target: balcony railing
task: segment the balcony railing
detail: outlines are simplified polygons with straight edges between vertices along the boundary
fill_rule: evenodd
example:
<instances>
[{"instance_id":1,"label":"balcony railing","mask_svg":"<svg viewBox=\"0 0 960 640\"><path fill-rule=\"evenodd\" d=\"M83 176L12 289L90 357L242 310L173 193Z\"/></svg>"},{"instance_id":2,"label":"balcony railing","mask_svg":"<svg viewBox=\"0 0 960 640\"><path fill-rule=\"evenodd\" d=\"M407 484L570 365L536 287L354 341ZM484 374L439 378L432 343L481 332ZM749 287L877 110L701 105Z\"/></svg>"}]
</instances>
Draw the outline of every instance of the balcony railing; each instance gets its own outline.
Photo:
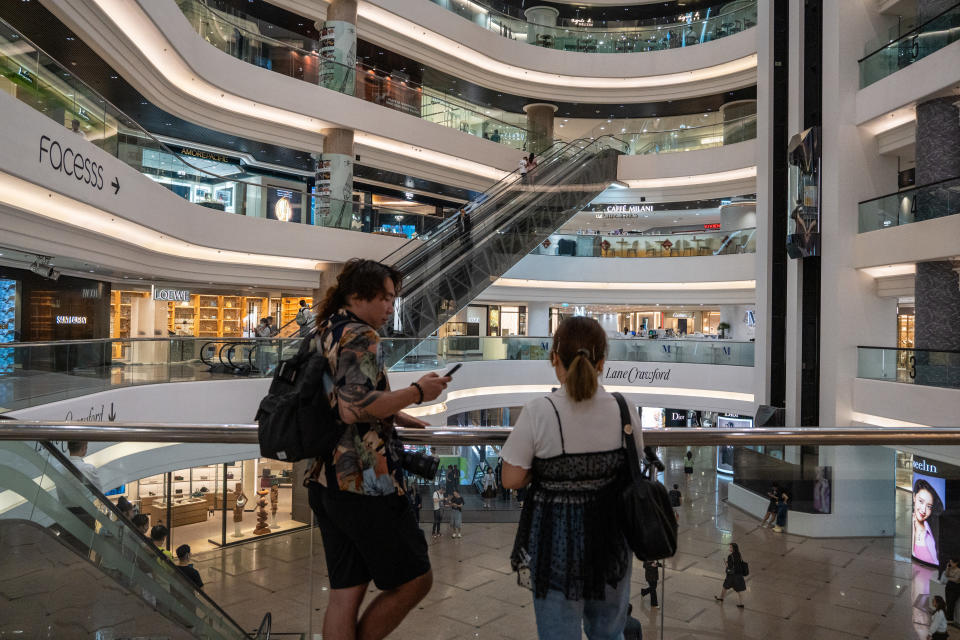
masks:
<instances>
[{"instance_id":1,"label":"balcony railing","mask_svg":"<svg viewBox=\"0 0 960 640\"><path fill-rule=\"evenodd\" d=\"M859 61L860 77L860 87L864 88L944 48L960 39L960 3L956 3L938 15L867 55Z\"/></svg>"},{"instance_id":2,"label":"balcony railing","mask_svg":"<svg viewBox=\"0 0 960 640\"><path fill-rule=\"evenodd\" d=\"M528 133L526 129L504 119L509 115L499 109L474 105L435 89L417 84L400 75L389 74L359 62L353 69L319 55L319 43L303 36L237 13L233 8L216 9L217 3L204 0L176 0L181 10L198 34L211 45L240 60L308 83L327 85L324 80L326 76L343 77L354 75L355 83L346 82L342 90L358 98L432 122L518 149L525 148Z\"/></svg>"},{"instance_id":3,"label":"balcony railing","mask_svg":"<svg viewBox=\"0 0 960 640\"><path fill-rule=\"evenodd\" d=\"M295 354L302 338L214 338L170 337L166 338L129 338L0 344L0 408L17 409L122 387L149 384L233 378L238 375L255 377L271 375L278 362ZM381 341L381 352L386 362L394 363L391 371L433 370L459 361L547 360L551 337L486 337L450 336L423 340L387 337ZM754 342L692 338L667 340L632 338L610 340L608 360L621 361L754 366Z\"/></svg>"},{"instance_id":4,"label":"balcony railing","mask_svg":"<svg viewBox=\"0 0 960 640\"><path fill-rule=\"evenodd\" d=\"M188 201L203 207L224 212L296 223L329 226L325 212L332 209L352 215L350 230L392 232L407 236L428 231L440 222L439 218L409 212L328 199L324 208L315 196L305 190L307 186L278 188L254 183L262 177L249 173L240 166L214 162L219 173L208 172L176 152L149 132L94 90L72 72L43 51L0 18L0 78L0 89L69 130L76 121L78 130L76 134ZM284 199L289 206L277 206Z\"/></svg>"},{"instance_id":5,"label":"balcony railing","mask_svg":"<svg viewBox=\"0 0 960 640\"><path fill-rule=\"evenodd\" d=\"M858 378L919 385L960 389L960 351L939 351L935 350L860 346L858 350Z\"/></svg>"},{"instance_id":6,"label":"balcony railing","mask_svg":"<svg viewBox=\"0 0 960 640\"><path fill-rule=\"evenodd\" d=\"M859 204L859 233L893 227L953 215L960 214L960 176L864 201Z\"/></svg>"},{"instance_id":7,"label":"balcony railing","mask_svg":"<svg viewBox=\"0 0 960 640\"><path fill-rule=\"evenodd\" d=\"M757 24L757 0L744 0L728 3L718 15L711 15L709 10L685 13L676 22L646 26L603 27L581 26L549 26L529 22L526 17L513 16L495 8L483 0L430 0L434 3L500 36L538 46L571 52L594 53L630 53L669 50L701 44L739 33Z\"/></svg>"},{"instance_id":8,"label":"balcony railing","mask_svg":"<svg viewBox=\"0 0 960 640\"><path fill-rule=\"evenodd\" d=\"M569 234L553 234L533 251L533 255L546 255L566 257L642 258L681 257L756 253L756 229L749 228L731 231L678 232L673 234L611 235Z\"/></svg>"}]
</instances>

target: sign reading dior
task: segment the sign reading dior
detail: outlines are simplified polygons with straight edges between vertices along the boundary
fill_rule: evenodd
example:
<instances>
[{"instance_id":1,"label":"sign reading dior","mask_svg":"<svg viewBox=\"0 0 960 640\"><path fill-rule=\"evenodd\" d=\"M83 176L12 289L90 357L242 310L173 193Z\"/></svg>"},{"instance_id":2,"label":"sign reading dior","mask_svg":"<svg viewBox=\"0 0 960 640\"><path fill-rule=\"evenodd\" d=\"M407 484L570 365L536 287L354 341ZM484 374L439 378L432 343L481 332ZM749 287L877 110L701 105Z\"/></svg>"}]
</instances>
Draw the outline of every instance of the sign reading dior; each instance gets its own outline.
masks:
<instances>
[{"instance_id":1,"label":"sign reading dior","mask_svg":"<svg viewBox=\"0 0 960 640\"><path fill-rule=\"evenodd\" d=\"M669 381L672 369L661 369L657 368L649 369L644 369L635 366L625 369L620 369L608 366L604 372L603 381L625 381L631 384L652 384L656 381Z\"/></svg>"}]
</instances>

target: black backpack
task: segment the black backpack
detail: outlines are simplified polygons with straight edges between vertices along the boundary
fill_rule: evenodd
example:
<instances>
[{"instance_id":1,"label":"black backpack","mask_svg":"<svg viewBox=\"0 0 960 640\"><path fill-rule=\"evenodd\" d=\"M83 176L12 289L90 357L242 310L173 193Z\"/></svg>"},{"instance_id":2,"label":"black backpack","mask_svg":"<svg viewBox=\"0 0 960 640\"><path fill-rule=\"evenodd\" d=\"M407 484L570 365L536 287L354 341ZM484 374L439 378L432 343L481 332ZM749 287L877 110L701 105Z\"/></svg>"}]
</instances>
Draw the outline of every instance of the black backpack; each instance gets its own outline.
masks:
<instances>
[{"instance_id":1,"label":"black backpack","mask_svg":"<svg viewBox=\"0 0 960 640\"><path fill-rule=\"evenodd\" d=\"M311 352L310 348L317 331L304 338L296 355L279 363L274 373L268 394L261 401L255 419L258 423L258 438L262 457L289 462L318 457L329 463L332 453L346 426L329 403L329 393L333 386L333 376L328 360L322 351ZM347 322L343 322L326 329L334 332L334 340L338 341Z\"/></svg>"}]
</instances>

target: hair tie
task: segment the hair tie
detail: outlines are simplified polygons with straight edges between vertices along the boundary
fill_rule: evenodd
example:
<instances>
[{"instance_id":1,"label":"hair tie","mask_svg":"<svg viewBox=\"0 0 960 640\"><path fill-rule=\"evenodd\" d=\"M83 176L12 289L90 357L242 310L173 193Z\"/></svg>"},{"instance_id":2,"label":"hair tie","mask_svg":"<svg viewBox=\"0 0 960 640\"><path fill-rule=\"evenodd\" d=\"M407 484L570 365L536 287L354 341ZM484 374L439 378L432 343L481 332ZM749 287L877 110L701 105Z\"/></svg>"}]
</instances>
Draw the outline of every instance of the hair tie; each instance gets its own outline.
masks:
<instances>
[{"instance_id":1,"label":"hair tie","mask_svg":"<svg viewBox=\"0 0 960 640\"><path fill-rule=\"evenodd\" d=\"M589 351L585 348L579 348L576 353L583 356L592 362L592 355L590 351Z\"/></svg>"}]
</instances>

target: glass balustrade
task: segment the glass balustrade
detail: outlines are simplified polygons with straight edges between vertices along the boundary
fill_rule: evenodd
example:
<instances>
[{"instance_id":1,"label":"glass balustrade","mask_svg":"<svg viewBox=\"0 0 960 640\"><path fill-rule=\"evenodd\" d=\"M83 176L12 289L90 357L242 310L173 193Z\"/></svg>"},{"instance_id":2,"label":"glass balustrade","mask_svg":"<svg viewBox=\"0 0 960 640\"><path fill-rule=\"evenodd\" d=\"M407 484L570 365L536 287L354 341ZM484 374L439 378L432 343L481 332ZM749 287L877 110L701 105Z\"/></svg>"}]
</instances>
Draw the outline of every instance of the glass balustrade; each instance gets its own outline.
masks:
<instances>
[{"instance_id":1,"label":"glass balustrade","mask_svg":"<svg viewBox=\"0 0 960 640\"><path fill-rule=\"evenodd\" d=\"M553 234L533 251L532 255L544 255L574 257L633 258L680 257L743 254L756 252L756 229L749 228L731 231L681 232L671 234L625 234L619 235Z\"/></svg>"},{"instance_id":2,"label":"glass balustrade","mask_svg":"<svg viewBox=\"0 0 960 640\"><path fill-rule=\"evenodd\" d=\"M306 190L305 184L283 188L259 184L265 176L247 172L244 168L214 153L197 155L196 150L188 150L192 155L187 159L156 138L93 90L75 75L39 49L8 24L0 19L0 89L45 115L68 130L76 127L75 135L85 139L191 203L217 211L286 222L327 226L330 208L350 212L350 229L410 237L428 232L440 222L440 218L420 213L331 199L322 200Z\"/></svg>"},{"instance_id":3,"label":"glass balustrade","mask_svg":"<svg viewBox=\"0 0 960 640\"><path fill-rule=\"evenodd\" d=\"M861 346L858 350L858 378L919 385L952 388L960 388L960 351L949 351Z\"/></svg>"},{"instance_id":4,"label":"glass balustrade","mask_svg":"<svg viewBox=\"0 0 960 640\"><path fill-rule=\"evenodd\" d=\"M248 637L243 629L211 599L193 585L167 557L123 517L111 501L52 444L26 441L1 441L0 446L0 535L7 545L7 558L0 565L0 577L7 586L18 585L15 595L0 602L0 635L8 637L187 637L221 640Z\"/></svg>"},{"instance_id":5,"label":"glass balustrade","mask_svg":"<svg viewBox=\"0 0 960 640\"><path fill-rule=\"evenodd\" d=\"M115 388L148 384L234 378L238 376L271 376L278 362L295 354L300 346L302 338L211 338L171 337L0 344L0 407L11 410L62 400ZM463 361L546 360L551 338L447 336L443 338L384 338L381 343L381 354L393 371L432 370ZM610 340L610 360L753 366L754 343L726 340L679 339L669 340L632 338Z\"/></svg>"},{"instance_id":6,"label":"glass balustrade","mask_svg":"<svg viewBox=\"0 0 960 640\"><path fill-rule=\"evenodd\" d=\"M177 0L179 7L200 36L210 44L234 57L254 65L313 84L323 84L324 75L355 76L353 91L346 87L344 91L364 100L479 137L520 149L525 147L528 132L516 123L504 120L506 112L490 107L480 107L411 81L401 74L390 74L360 63L353 69L327 59L319 54L319 43L303 36L238 13L228 6L202 0Z\"/></svg>"},{"instance_id":7,"label":"glass balustrade","mask_svg":"<svg viewBox=\"0 0 960 640\"><path fill-rule=\"evenodd\" d=\"M908 224L953 215L960 213L960 177L946 180L913 188L866 201L860 203L858 209L860 233Z\"/></svg>"},{"instance_id":8,"label":"glass balustrade","mask_svg":"<svg viewBox=\"0 0 960 640\"><path fill-rule=\"evenodd\" d=\"M757 116L753 114L725 122L706 125L685 127L669 130L657 130L645 128L638 131L621 127L619 132L613 131L614 135L628 143L627 154L632 155L643 155L690 151L727 145L756 139ZM606 124L592 130L591 135L602 135L615 129L615 125Z\"/></svg>"},{"instance_id":9,"label":"glass balustrade","mask_svg":"<svg viewBox=\"0 0 960 640\"><path fill-rule=\"evenodd\" d=\"M741 0L728 3L713 16L710 10L682 13L675 22L645 26L594 27L590 26L551 26L530 22L523 14L508 15L508 7L495 8L483 0L430 0L435 4L503 37L542 47L571 52L594 53L627 53L657 51L687 47L716 40L739 33L757 24L757 0Z\"/></svg>"},{"instance_id":10,"label":"glass balustrade","mask_svg":"<svg viewBox=\"0 0 960 640\"><path fill-rule=\"evenodd\" d=\"M960 39L960 3L956 3L938 15L892 41L871 52L859 61L860 79L860 87L864 88L944 48Z\"/></svg>"}]
</instances>

